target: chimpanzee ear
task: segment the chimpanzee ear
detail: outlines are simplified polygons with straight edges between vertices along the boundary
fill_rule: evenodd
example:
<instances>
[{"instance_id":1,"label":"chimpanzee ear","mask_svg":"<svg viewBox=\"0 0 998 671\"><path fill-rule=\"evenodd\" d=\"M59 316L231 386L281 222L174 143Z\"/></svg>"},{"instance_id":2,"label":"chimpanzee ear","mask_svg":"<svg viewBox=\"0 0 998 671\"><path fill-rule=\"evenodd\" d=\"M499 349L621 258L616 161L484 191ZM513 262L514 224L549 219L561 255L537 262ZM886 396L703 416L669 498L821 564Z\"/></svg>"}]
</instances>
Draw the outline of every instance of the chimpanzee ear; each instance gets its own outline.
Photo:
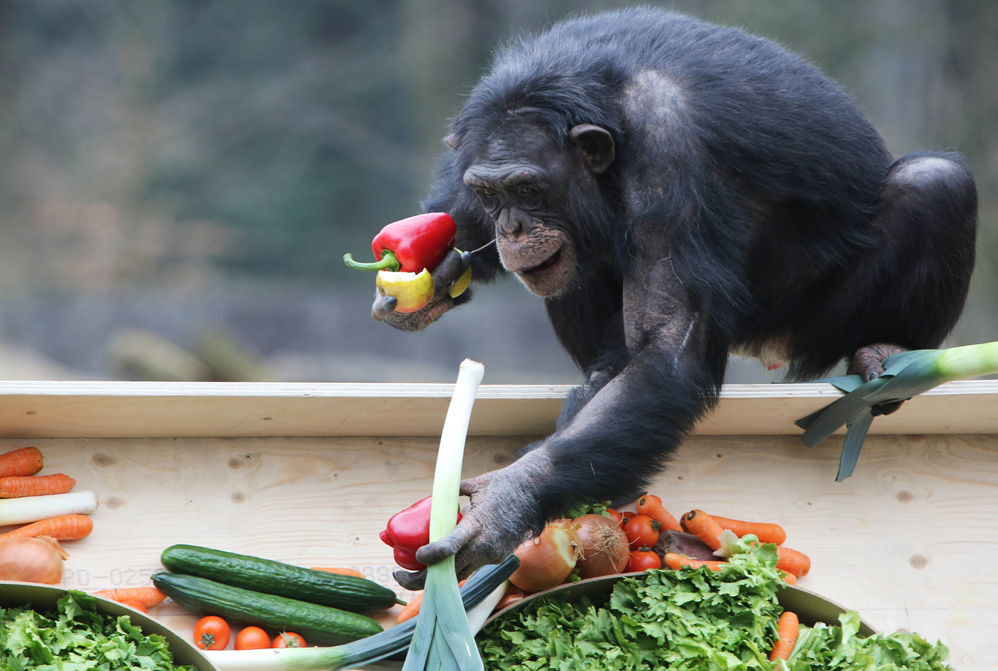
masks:
<instances>
[{"instance_id":1,"label":"chimpanzee ear","mask_svg":"<svg viewBox=\"0 0 998 671\"><path fill-rule=\"evenodd\" d=\"M569 133L569 137L580 153L583 159L594 173L599 174L607 169L615 157L615 148L613 138L607 130L592 124L581 124L573 127Z\"/></svg>"},{"instance_id":2,"label":"chimpanzee ear","mask_svg":"<svg viewBox=\"0 0 998 671\"><path fill-rule=\"evenodd\" d=\"M460 143L461 139L460 135L456 133L451 133L444 137L443 141L445 145L446 145L452 149L457 149Z\"/></svg>"}]
</instances>

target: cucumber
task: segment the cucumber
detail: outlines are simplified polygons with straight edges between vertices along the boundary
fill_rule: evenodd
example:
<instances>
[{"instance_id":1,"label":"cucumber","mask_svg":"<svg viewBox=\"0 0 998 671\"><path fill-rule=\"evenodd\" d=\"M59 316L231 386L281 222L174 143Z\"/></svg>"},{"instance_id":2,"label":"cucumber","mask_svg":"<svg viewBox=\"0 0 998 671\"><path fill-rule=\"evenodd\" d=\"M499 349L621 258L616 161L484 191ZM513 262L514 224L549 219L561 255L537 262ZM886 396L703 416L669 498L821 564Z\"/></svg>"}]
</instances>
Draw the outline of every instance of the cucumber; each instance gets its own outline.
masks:
<instances>
[{"instance_id":1,"label":"cucumber","mask_svg":"<svg viewBox=\"0 0 998 671\"><path fill-rule=\"evenodd\" d=\"M384 628L373 619L360 614L232 586L195 576L176 573L159 572L152 576L152 582L182 608L198 614L211 614L275 630L292 631L303 636L309 645L335 645L352 641L382 632Z\"/></svg>"},{"instance_id":2,"label":"cucumber","mask_svg":"<svg viewBox=\"0 0 998 671\"><path fill-rule=\"evenodd\" d=\"M191 545L173 545L162 551L161 563L169 571L200 577L241 588L356 612L365 612L390 608L396 603L397 597L394 591L373 581L362 578L319 571L272 560Z\"/></svg>"}]
</instances>

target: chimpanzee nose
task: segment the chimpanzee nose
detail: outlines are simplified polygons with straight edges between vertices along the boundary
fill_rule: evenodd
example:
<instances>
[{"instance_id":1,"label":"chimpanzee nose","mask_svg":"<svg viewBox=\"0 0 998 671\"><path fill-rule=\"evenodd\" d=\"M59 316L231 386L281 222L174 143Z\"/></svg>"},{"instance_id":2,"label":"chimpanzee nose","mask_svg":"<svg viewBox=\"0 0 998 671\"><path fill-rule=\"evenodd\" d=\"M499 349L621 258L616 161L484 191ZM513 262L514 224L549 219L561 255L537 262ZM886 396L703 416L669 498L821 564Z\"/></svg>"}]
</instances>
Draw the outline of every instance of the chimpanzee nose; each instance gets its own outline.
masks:
<instances>
[{"instance_id":1,"label":"chimpanzee nose","mask_svg":"<svg viewBox=\"0 0 998 671\"><path fill-rule=\"evenodd\" d=\"M526 214L516 208L506 208L500 214L497 224L500 234L504 237L512 239L522 236L527 228L525 225L526 220Z\"/></svg>"}]
</instances>

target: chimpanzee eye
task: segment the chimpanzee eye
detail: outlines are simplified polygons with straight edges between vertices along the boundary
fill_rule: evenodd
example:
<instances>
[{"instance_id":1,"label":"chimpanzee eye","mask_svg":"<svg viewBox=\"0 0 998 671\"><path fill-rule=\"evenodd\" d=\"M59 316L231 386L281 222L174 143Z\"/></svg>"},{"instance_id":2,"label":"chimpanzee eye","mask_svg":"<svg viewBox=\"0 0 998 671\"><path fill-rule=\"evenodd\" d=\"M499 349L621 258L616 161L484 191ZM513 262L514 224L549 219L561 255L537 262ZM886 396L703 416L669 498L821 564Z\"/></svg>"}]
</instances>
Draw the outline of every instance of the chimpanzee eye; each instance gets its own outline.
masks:
<instances>
[{"instance_id":1,"label":"chimpanzee eye","mask_svg":"<svg viewBox=\"0 0 998 671\"><path fill-rule=\"evenodd\" d=\"M537 207L542 203L543 195L541 191L534 187L528 186L523 186L519 188L518 192L522 205L529 207Z\"/></svg>"},{"instance_id":2,"label":"chimpanzee eye","mask_svg":"<svg viewBox=\"0 0 998 671\"><path fill-rule=\"evenodd\" d=\"M475 190L482 204L486 211L492 212L498 208L498 195L495 190L487 188L480 188Z\"/></svg>"}]
</instances>

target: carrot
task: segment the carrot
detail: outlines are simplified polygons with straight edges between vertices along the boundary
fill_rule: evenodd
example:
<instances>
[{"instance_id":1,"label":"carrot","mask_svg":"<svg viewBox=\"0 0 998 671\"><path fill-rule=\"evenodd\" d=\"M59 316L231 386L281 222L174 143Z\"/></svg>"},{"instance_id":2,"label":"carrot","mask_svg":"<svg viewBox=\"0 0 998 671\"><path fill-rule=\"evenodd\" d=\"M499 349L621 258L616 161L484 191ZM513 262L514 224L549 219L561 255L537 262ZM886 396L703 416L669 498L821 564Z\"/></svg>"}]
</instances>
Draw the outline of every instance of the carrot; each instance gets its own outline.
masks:
<instances>
[{"instance_id":1,"label":"carrot","mask_svg":"<svg viewBox=\"0 0 998 671\"><path fill-rule=\"evenodd\" d=\"M33 475L29 476L9 476L0 478L0 498L12 498L67 493L75 486L76 482L72 477L61 473L42 476Z\"/></svg>"},{"instance_id":2,"label":"carrot","mask_svg":"<svg viewBox=\"0 0 998 671\"><path fill-rule=\"evenodd\" d=\"M777 625L778 638L771 651L769 657L769 661L787 660L792 652L796 643L799 632L799 620L797 615L790 611L784 611L779 618Z\"/></svg>"},{"instance_id":3,"label":"carrot","mask_svg":"<svg viewBox=\"0 0 998 671\"><path fill-rule=\"evenodd\" d=\"M720 536L724 530L711 516L699 509L695 509L688 512L682 516L681 521L682 528L689 533L693 534L714 550L720 549Z\"/></svg>"},{"instance_id":4,"label":"carrot","mask_svg":"<svg viewBox=\"0 0 998 671\"><path fill-rule=\"evenodd\" d=\"M805 576L809 571L811 562L808 556L799 551L781 546L777 546L778 559L777 564L777 568L787 572L793 574L798 578Z\"/></svg>"},{"instance_id":5,"label":"carrot","mask_svg":"<svg viewBox=\"0 0 998 671\"><path fill-rule=\"evenodd\" d=\"M91 533L93 526L92 520L87 515L65 515L45 519L25 525L14 530L0 535L0 540L15 537L27 537L48 536L61 541L82 539Z\"/></svg>"},{"instance_id":6,"label":"carrot","mask_svg":"<svg viewBox=\"0 0 998 671\"><path fill-rule=\"evenodd\" d=\"M419 592L416 596L407 603L400 612L397 617L397 623L401 623L413 618L418 615L423 597L423 592Z\"/></svg>"},{"instance_id":7,"label":"carrot","mask_svg":"<svg viewBox=\"0 0 998 671\"><path fill-rule=\"evenodd\" d=\"M363 578L366 578L360 571L351 568L329 567L309 567L313 570L327 572L341 575L345 575Z\"/></svg>"},{"instance_id":8,"label":"carrot","mask_svg":"<svg viewBox=\"0 0 998 671\"><path fill-rule=\"evenodd\" d=\"M676 531L682 530L674 516L665 509L660 498L655 495L645 494L637 501L636 510L637 513L647 515L658 521L661 531L669 530Z\"/></svg>"},{"instance_id":9,"label":"carrot","mask_svg":"<svg viewBox=\"0 0 998 671\"><path fill-rule=\"evenodd\" d=\"M419 592L416 596L405 605L397 617L397 623L401 623L413 618L419 614L420 609L423 598L423 592ZM458 583L459 587L464 585L467 580L466 578Z\"/></svg>"},{"instance_id":10,"label":"carrot","mask_svg":"<svg viewBox=\"0 0 998 671\"><path fill-rule=\"evenodd\" d=\"M167 595L156 587L152 586L141 586L143 587L117 588L99 590L93 593L96 596L121 603L127 604L134 603L139 604L147 608L158 604L165 600Z\"/></svg>"},{"instance_id":11,"label":"carrot","mask_svg":"<svg viewBox=\"0 0 998 671\"><path fill-rule=\"evenodd\" d=\"M763 543L773 543L780 546L786 539L786 533L780 525L772 523L751 522L710 515L723 529L730 530L740 538L749 534L754 534Z\"/></svg>"},{"instance_id":12,"label":"carrot","mask_svg":"<svg viewBox=\"0 0 998 671\"><path fill-rule=\"evenodd\" d=\"M140 603L131 601L127 601L125 602L120 602L125 606L131 608L143 613L148 613L147 607Z\"/></svg>"},{"instance_id":13,"label":"carrot","mask_svg":"<svg viewBox=\"0 0 998 671\"><path fill-rule=\"evenodd\" d=\"M43 468L43 458L39 449L33 446L18 449L0 455L0 477L15 476L27 476L35 474Z\"/></svg>"},{"instance_id":14,"label":"carrot","mask_svg":"<svg viewBox=\"0 0 998 671\"><path fill-rule=\"evenodd\" d=\"M786 584L791 586L797 584L797 576L791 573L785 571L781 571L781 576Z\"/></svg>"},{"instance_id":15,"label":"carrot","mask_svg":"<svg viewBox=\"0 0 998 671\"><path fill-rule=\"evenodd\" d=\"M665 553L664 560L665 565L672 569L677 570L683 567L696 568L705 567L718 572L727 562L719 560L700 560L692 558L682 554L674 553Z\"/></svg>"}]
</instances>

